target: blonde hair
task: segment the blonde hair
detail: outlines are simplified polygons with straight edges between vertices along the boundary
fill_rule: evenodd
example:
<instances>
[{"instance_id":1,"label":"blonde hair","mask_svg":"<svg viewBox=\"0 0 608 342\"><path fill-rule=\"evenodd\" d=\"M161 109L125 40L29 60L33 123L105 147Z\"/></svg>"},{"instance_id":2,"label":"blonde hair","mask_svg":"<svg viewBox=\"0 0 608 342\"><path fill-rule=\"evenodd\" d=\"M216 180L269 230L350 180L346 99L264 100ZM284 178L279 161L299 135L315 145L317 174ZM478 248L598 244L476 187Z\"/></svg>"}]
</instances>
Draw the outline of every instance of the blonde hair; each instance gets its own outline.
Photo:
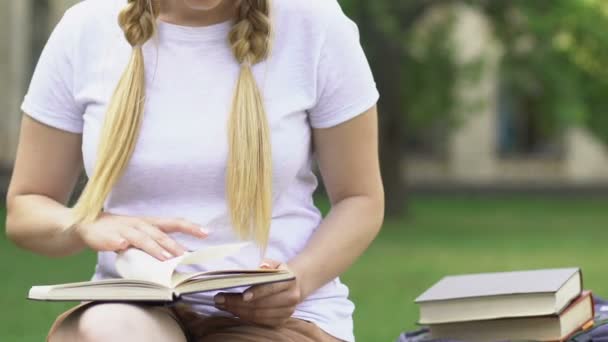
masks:
<instances>
[{"instance_id":1,"label":"blonde hair","mask_svg":"<svg viewBox=\"0 0 608 342\"><path fill-rule=\"evenodd\" d=\"M242 239L253 239L264 249L268 242L272 205L272 164L269 127L262 96L252 72L252 66L265 60L270 53L271 31L269 0L240 0L237 17L228 38L236 60L240 65L240 71L235 90L228 125L228 136L229 152L226 174L226 194L231 221L236 234ZM100 215L105 200L123 173L133 153L142 121L146 96L144 61L142 46L154 36L159 10L159 2L150 0L130 0L119 16L119 23L124 32L126 39L133 48L130 60L117 85L108 107L100 138L96 164L89 180L73 209L75 223L90 223Z\"/></svg>"}]
</instances>

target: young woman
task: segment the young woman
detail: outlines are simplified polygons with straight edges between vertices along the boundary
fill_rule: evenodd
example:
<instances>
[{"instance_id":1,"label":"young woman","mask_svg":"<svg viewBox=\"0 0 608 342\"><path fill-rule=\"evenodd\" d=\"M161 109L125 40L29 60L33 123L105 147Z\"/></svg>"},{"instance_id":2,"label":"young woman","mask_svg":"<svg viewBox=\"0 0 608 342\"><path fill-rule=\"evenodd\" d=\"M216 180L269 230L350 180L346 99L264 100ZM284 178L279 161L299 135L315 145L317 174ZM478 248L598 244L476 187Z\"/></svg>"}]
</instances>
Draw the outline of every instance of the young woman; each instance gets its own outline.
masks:
<instances>
[{"instance_id":1,"label":"young woman","mask_svg":"<svg viewBox=\"0 0 608 342\"><path fill-rule=\"evenodd\" d=\"M345 16L336 0L86 0L68 10L52 34L42 54L22 107L24 114L16 162L8 194L7 233L16 244L37 253L54 257L75 254L87 247L99 252L94 279L117 277L114 265L115 252L134 246L162 260L194 250L247 238L257 243L217 265L201 265L201 269L223 268L288 267L298 276L295 281L258 286L229 293L214 293L215 305L198 304L205 294L195 295L176 308L123 304L82 305L59 317L49 333L49 341L353 341L352 305L347 288L338 278L365 250L377 233L383 219L383 191L378 166L376 86L360 44L356 25ZM318 182L312 170L315 157L332 204L329 214L323 218L311 199ZM76 204L70 208L66 204L83 167L90 179Z\"/></svg>"}]
</instances>

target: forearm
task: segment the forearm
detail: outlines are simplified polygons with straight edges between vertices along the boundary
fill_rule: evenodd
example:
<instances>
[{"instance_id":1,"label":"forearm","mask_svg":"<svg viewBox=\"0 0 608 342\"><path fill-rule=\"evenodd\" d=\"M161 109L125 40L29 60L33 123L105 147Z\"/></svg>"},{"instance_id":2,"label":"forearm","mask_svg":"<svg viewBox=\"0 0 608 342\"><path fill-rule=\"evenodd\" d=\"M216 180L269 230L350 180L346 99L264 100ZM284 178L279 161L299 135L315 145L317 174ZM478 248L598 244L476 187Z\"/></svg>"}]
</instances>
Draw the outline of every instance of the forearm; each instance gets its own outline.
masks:
<instances>
[{"instance_id":1,"label":"forearm","mask_svg":"<svg viewBox=\"0 0 608 342\"><path fill-rule=\"evenodd\" d=\"M354 262L367 248L376 236L382 224L384 209L383 199L379 196L352 196L344 199L333 205L329 213L315 232L304 250L288 263L290 268L294 271L299 278L303 298L304 298L348 269Z\"/></svg>"},{"instance_id":2,"label":"forearm","mask_svg":"<svg viewBox=\"0 0 608 342\"><path fill-rule=\"evenodd\" d=\"M59 257L75 254L84 248L84 243L77 237L73 231L65 231L71 223L71 209L52 199L42 195L29 194L14 196L8 204L6 227L8 237L18 246L46 256Z\"/></svg>"}]
</instances>

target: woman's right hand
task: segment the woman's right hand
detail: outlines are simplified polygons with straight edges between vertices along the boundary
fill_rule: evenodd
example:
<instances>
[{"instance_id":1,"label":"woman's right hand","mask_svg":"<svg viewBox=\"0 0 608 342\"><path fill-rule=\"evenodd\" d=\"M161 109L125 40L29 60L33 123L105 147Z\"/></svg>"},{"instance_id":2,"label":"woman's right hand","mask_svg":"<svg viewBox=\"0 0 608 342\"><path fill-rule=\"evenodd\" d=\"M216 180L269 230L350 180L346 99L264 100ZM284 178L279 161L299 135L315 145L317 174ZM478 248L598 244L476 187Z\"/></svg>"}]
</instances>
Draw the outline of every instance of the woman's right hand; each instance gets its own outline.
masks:
<instances>
[{"instance_id":1,"label":"woman's right hand","mask_svg":"<svg viewBox=\"0 0 608 342\"><path fill-rule=\"evenodd\" d=\"M207 237L208 232L198 225L183 219L174 219L150 217L137 217L117 215L109 213L102 213L97 220L88 224L77 224L74 228L76 234L87 246L96 251L121 251L131 247L138 248L162 261L164 261L183 254L187 250L169 236L168 233L181 232L203 239Z\"/></svg>"}]
</instances>

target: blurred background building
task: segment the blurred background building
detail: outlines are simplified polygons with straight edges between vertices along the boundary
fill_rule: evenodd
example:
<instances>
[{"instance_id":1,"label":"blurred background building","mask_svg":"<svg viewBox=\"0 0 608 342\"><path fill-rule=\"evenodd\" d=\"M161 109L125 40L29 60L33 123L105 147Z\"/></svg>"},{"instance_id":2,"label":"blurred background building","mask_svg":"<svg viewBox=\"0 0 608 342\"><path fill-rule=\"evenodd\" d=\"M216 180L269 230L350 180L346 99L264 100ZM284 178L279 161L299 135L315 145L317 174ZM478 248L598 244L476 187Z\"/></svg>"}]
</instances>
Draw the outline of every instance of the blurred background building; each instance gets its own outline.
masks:
<instances>
[{"instance_id":1,"label":"blurred background building","mask_svg":"<svg viewBox=\"0 0 608 342\"><path fill-rule=\"evenodd\" d=\"M421 29L438 22L445 22L449 14L454 18L452 35L455 46L455 61L462 65L478 61L484 63L480 76L472 81L455 81L457 101L475 103L457 114L464 119L451 127L434 124L413 128L412 138L406 137L406 166L404 170L411 185L447 185L454 184L479 186L562 187L605 184L608 180L608 157L606 145L582 125L569 125L558 131L548 132L541 127L544 114L538 108L534 94L512 94L501 86L501 75L499 68L503 48L493 34L492 22L479 10L469 5L433 8L419 24Z\"/></svg>"},{"instance_id":2,"label":"blurred background building","mask_svg":"<svg viewBox=\"0 0 608 342\"><path fill-rule=\"evenodd\" d=\"M12 164L16 150L21 114L19 108L37 60L50 32L65 10L78 0L0 0L0 122L0 169L3 169L5 175Z\"/></svg>"},{"instance_id":3,"label":"blurred background building","mask_svg":"<svg viewBox=\"0 0 608 342\"><path fill-rule=\"evenodd\" d=\"M425 31L432 32L439 26L450 22L449 38L452 43L456 68L462 68L476 61L484 62L480 74L474 81L463 81L459 73L452 75L456 102L474 104L469 106L429 107L436 112L453 112L449 115L437 115L421 124L407 124L408 128L400 133L403 137L391 143L392 149L402 152L402 163L391 164L390 169L398 165L398 174L414 187L441 187L450 185L484 187L551 187L608 184L608 155L604 144L582 125L573 125L560 130L547 133L542 126L542 113L538 112L535 97L513 93L503 88L500 67L505 49L494 35L493 20L476 5L435 6L416 19L404 39L412 39L408 51L415 57L418 49L415 36L425 37ZM0 128L0 167L5 175L0 183L5 183L15 155L20 117L19 106L38 57L50 32L64 11L78 0L1 0L0 6L0 110L2 121ZM364 16L351 11L360 26L363 40L370 40ZM420 69L404 70L407 75L418 73L424 78L432 62L420 64ZM363 8L356 0L345 1L343 5L347 11L350 7ZM403 96L410 96L405 102L415 102L404 86ZM365 46L372 60L375 46ZM447 125L448 116L460 118ZM422 38L423 50L431 38ZM381 111L385 116L387 106L391 106L387 101ZM434 88L424 90L432 98Z\"/></svg>"}]
</instances>

